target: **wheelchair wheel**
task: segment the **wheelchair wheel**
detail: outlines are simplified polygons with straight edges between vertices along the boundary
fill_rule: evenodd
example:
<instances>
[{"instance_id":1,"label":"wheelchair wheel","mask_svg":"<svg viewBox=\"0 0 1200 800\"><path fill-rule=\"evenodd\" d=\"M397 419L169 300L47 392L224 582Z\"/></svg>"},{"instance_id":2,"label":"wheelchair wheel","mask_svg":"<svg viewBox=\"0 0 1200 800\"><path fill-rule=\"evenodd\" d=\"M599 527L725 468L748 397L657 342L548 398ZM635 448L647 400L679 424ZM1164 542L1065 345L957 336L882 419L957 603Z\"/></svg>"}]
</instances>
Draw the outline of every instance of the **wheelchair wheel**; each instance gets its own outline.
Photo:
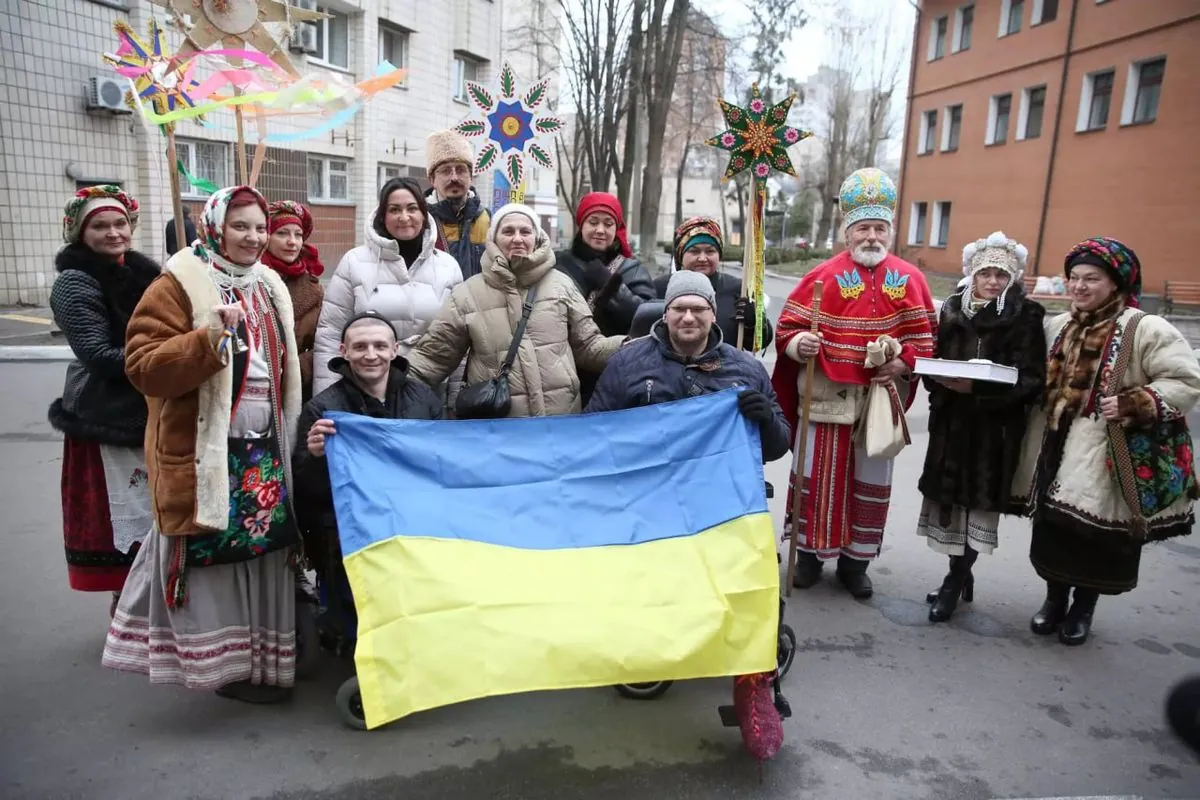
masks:
<instances>
[{"instance_id":1,"label":"wheelchair wheel","mask_svg":"<svg viewBox=\"0 0 1200 800\"><path fill-rule=\"evenodd\" d=\"M663 695L672 685L673 681L650 682L629 684L619 684L614 687L618 693L627 698L641 700L651 700Z\"/></svg>"},{"instance_id":2,"label":"wheelchair wheel","mask_svg":"<svg viewBox=\"0 0 1200 800\"><path fill-rule=\"evenodd\" d=\"M797 651L797 640L794 631L790 625L783 623L780 627L777 651L777 666L780 679L786 676L792 665Z\"/></svg>"},{"instance_id":3,"label":"wheelchair wheel","mask_svg":"<svg viewBox=\"0 0 1200 800\"><path fill-rule=\"evenodd\" d=\"M338 690L335 701L343 722L348 727L357 730L367 730L358 679L356 676L345 681Z\"/></svg>"}]
</instances>

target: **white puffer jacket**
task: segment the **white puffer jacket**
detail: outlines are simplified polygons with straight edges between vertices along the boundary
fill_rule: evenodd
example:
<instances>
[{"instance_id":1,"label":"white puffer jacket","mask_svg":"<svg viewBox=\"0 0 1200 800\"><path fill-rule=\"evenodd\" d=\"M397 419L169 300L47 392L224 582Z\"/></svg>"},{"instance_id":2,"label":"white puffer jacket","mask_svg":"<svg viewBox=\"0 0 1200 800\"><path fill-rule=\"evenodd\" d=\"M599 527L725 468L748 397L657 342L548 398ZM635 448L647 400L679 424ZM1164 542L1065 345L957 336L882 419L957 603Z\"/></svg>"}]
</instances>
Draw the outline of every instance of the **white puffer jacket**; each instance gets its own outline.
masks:
<instances>
[{"instance_id":1,"label":"white puffer jacket","mask_svg":"<svg viewBox=\"0 0 1200 800\"><path fill-rule=\"evenodd\" d=\"M436 317L454 286L462 282L461 269L452 255L435 249L436 223L430 215L424 237L421 254L410 267L399 254L397 242L376 233L369 219L365 229L366 243L351 250L343 256L326 290L316 333L314 363L314 396L341 378L329 370L328 361L339 354L342 328L355 314L368 310L378 312L395 326L401 341L401 355L406 355Z\"/></svg>"}]
</instances>

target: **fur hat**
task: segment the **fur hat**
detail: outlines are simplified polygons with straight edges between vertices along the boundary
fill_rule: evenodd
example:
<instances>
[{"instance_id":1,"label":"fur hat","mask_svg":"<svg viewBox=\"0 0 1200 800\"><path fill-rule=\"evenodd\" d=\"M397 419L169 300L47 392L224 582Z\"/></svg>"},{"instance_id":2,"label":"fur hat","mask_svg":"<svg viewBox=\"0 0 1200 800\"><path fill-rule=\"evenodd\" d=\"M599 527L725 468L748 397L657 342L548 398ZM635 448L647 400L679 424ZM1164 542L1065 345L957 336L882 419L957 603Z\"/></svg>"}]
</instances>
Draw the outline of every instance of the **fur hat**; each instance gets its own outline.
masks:
<instances>
[{"instance_id":1,"label":"fur hat","mask_svg":"<svg viewBox=\"0 0 1200 800\"><path fill-rule=\"evenodd\" d=\"M136 229L139 216L139 203L117 185L99 185L80 189L64 207L63 228L63 239L68 244L78 244L87 221L92 215L100 211L110 209L123 212L128 219L131 231Z\"/></svg>"},{"instance_id":2,"label":"fur hat","mask_svg":"<svg viewBox=\"0 0 1200 800\"><path fill-rule=\"evenodd\" d=\"M1013 281L1020 280L1027 262L1028 253L1027 248L998 231L983 239L979 239L966 245L963 251L963 275L969 278L980 270L987 268L998 268L1008 273Z\"/></svg>"},{"instance_id":3,"label":"fur hat","mask_svg":"<svg viewBox=\"0 0 1200 800\"><path fill-rule=\"evenodd\" d=\"M710 279L705 275L699 272L690 270L681 270L672 274L668 282L664 298L664 308L669 308L672 302L679 297L687 295L694 295L702 298L715 310L716 301L714 288Z\"/></svg>"},{"instance_id":4,"label":"fur hat","mask_svg":"<svg viewBox=\"0 0 1200 800\"><path fill-rule=\"evenodd\" d=\"M470 143L463 135L452 129L441 130L428 135L426 147L428 179L432 181L435 172L441 165L452 162L461 162L466 164L470 170L474 160L474 154Z\"/></svg>"}]
</instances>

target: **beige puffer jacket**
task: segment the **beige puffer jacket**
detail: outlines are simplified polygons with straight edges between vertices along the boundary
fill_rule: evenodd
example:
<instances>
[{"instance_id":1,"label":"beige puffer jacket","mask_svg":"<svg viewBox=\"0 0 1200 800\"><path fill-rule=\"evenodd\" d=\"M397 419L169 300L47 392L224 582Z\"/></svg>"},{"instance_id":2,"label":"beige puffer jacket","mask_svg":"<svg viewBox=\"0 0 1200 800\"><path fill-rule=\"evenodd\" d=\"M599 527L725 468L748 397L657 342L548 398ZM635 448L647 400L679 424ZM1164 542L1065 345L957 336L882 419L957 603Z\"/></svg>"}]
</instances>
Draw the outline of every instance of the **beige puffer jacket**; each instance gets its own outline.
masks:
<instances>
[{"instance_id":1,"label":"beige puffer jacket","mask_svg":"<svg viewBox=\"0 0 1200 800\"><path fill-rule=\"evenodd\" d=\"M571 278L554 269L554 253L544 241L529 258L518 258L511 267L493 242L487 242L481 273L454 287L442 309L408 357L411 371L431 386L443 381L468 353L465 386L497 377L520 318L527 287L536 284L536 299L509 378L512 401L510 417L550 416L581 412L578 366L599 373L624 339L620 336L602 337L589 308Z\"/></svg>"}]
</instances>

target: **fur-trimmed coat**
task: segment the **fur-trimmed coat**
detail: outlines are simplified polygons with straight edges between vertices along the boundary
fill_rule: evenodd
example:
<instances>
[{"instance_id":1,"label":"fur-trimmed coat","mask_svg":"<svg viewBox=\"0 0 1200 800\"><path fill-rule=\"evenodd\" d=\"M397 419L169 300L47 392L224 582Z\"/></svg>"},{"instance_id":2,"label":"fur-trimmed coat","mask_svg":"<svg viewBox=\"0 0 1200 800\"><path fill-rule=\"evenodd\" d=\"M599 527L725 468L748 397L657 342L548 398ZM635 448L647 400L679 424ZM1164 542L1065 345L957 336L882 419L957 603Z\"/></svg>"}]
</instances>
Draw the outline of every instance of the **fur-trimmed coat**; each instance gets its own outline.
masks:
<instances>
[{"instance_id":1,"label":"fur-trimmed coat","mask_svg":"<svg viewBox=\"0 0 1200 800\"><path fill-rule=\"evenodd\" d=\"M929 440L924 469L917 488L930 501L980 511L1019 513L1010 503L1010 488L1021 454L1021 446L1031 408L1039 403L1044 389L1046 368L1043 306L1028 299L1018 284L1011 289L1002 314L997 314L995 305L990 303L969 320L962 311L962 295L953 295L942 304L935 352L937 358L959 360L982 358L1019 369L1016 385L974 381L970 393L958 393L933 380L924 379L930 397Z\"/></svg>"}]
</instances>

